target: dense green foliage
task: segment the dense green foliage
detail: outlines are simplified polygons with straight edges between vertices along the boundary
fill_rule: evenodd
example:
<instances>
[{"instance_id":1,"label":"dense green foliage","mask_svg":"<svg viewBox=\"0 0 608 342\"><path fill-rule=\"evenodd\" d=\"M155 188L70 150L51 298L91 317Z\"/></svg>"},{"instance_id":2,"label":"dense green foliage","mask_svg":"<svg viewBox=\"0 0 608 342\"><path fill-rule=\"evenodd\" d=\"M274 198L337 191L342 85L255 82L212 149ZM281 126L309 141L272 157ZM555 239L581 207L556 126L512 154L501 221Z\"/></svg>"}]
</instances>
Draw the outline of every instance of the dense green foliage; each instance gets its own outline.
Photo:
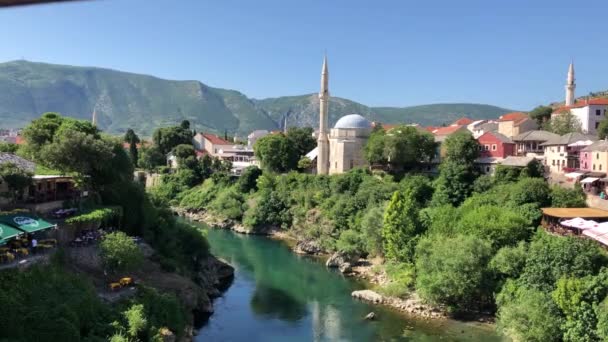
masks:
<instances>
[{"instance_id":1,"label":"dense green foliage","mask_svg":"<svg viewBox=\"0 0 608 342\"><path fill-rule=\"evenodd\" d=\"M124 142L128 143L129 145L129 155L134 166L137 167L138 165L138 160L139 158L138 153L138 149L137 144L141 142L140 138L137 135L133 130L129 128L125 134L124 139L123 137Z\"/></svg>"},{"instance_id":2,"label":"dense green foliage","mask_svg":"<svg viewBox=\"0 0 608 342\"><path fill-rule=\"evenodd\" d=\"M411 170L419 168L422 164L430 162L436 154L436 145L433 135L425 131L422 131L412 126L403 125L392 129L387 133L380 127L373 131L368 142L365 147L365 157L370 164L386 164L390 165L392 170L396 171Z\"/></svg>"},{"instance_id":3,"label":"dense green foliage","mask_svg":"<svg viewBox=\"0 0 608 342\"><path fill-rule=\"evenodd\" d=\"M531 119L535 120L538 126L541 127L543 124L551 119L551 114L552 114L554 110L552 107L548 106L538 106L528 113Z\"/></svg>"},{"instance_id":4,"label":"dense green foliage","mask_svg":"<svg viewBox=\"0 0 608 342\"><path fill-rule=\"evenodd\" d=\"M0 196L4 196L14 201L19 198L22 198L24 193L27 189L32 183L32 178L33 174L28 171L23 169L12 163L4 163L0 165L0 180L6 183L8 191L7 193L0 193Z\"/></svg>"},{"instance_id":5,"label":"dense green foliage","mask_svg":"<svg viewBox=\"0 0 608 342\"><path fill-rule=\"evenodd\" d=\"M311 127L303 128L299 128L293 127L288 129L287 134L280 133L267 135L257 140L254 146L255 155L261 163L262 167L272 172L285 172L299 168L305 165L299 165L300 160L317 145L313 135L313 131Z\"/></svg>"},{"instance_id":6,"label":"dense green foliage","mask_svg":"<svg viewBox=\"0 0 608 342\"><path fill-rule=\"evenodd\" d=\"M556 134L563 135L569 133L578 132L582 132L581 124L580 120L569 111L567 111L553 117L546 123L544 128Z\"/></svg>"},{"instance_id":7,"label":"dense green foliage","mask_svg":"<svg viewBox=\"0 0 608 342\"><path fill-rule=\"evenodd\" d=\"M115 232L105 235L100 244L100 256L106 268L107 269L114 272L121 271L129 271L134 269L141 265L143 261L143 255L141 251L134 241L123 232Z\"/></svg>"}]
</instances>

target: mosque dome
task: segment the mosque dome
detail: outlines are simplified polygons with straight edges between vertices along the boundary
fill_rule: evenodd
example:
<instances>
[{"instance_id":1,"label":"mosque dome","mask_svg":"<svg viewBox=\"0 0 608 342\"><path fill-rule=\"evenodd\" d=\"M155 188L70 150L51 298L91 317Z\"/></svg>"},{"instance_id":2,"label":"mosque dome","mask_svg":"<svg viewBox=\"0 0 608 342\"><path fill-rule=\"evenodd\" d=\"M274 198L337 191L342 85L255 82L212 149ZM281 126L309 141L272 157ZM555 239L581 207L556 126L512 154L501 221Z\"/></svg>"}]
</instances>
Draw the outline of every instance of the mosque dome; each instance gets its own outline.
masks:
<instances>
[{"instance_id":1,"label":"mosque dome","mask_svg":"<svg viewBox=\"0 0 608 342\"><path fill-rule=\"evenodd\" d=\"M367 128L372 128L371 122L362 116L358 114L350 114L345 116L344 116L337 121L334 128L339 129L346 129Z\"/></svg>"}]
</instances>

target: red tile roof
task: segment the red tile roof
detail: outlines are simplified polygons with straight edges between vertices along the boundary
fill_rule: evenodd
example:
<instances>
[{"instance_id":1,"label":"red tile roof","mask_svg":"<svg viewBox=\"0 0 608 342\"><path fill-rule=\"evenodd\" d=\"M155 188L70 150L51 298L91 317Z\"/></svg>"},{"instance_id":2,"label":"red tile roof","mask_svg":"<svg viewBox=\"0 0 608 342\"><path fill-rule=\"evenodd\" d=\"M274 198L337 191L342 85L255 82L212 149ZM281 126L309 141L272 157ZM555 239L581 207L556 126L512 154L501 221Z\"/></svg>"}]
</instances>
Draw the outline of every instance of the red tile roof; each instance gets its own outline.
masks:
<instances>
[{"instance_id":1,"label":"red tile roof","mask_svg":"<svg viewBox=\"0 0 608 342\"><path fill-rule=\"evenodd\" d=\"M424 127L425 130L432 133L432 132L438 128L440 127L430 126L426 126L428 127Z\"/></svg>"},{"instance_id":2,"label":"red tile roof","mask_svg":"<svg viewBox=\"0 0 608 342\"><path fill-rule=\"evenodd\" d=\"M555 109L553 113L561 113L573 108L581 108L585 107L589 105L608 105L608 99L604 98L592 98L590 99L586 99L575 102L576 103L571 106L561 106Z\"/></svg>"},{"instance_id":3,"label":"red tile roof","mask_svg":"<svg viewBox=\"0 0 608 342\"><path fill-rule=\"evenodd\" d=\"M508 113L501 116L500 116L498 121L514 121L518 122L528 118L528 114L521 112L511 112L513 113Z\"/></svg>"},{"instance_id":4,"label":"red tile roof","mask_svg":"<svg viewBox=\"0 0 608 342\"><path fill-rule=\"evenodd\" d=\"M201 157L205 155L210 154L205 150L196 150L195 152L197 157Z\"/></svg>"},{"instance_id":5,"label":"red tile roof","mask_svg":"<svg viewBox=\"0 0 608 342\"><path fill-rule=\"evenodd\" d=\"M439 127L432 131L433 134L438 135L449 135L459 130L465 126L459 125L453 125L451 126L443 127Z\"/></svg>"},{"instance_id":6,"label":"red tile roof","mask_svg":"<svg viewBox=\"0 0 608 342\"><path fill-rule=\"evenodd\" d=\"M474 122L473 120L465 117L462 117L451 124L452 126L457 125L468 125Z\"/></svg>"},{"instance_id":7,"label":"red tile roof","mask_svg":"<svg viewBox=\"0 0 608 342\"><path fill-rule=\"evenodd\" d=\"M25 143L26 141L25 140L22 136L18 135L15 138L15 144L20 145L26 144Z\"/></svg>"},{"instance_id":8,"label":"red tile roof","mask_svg":"<svg viewBox=\"0 0 608 342\"><path fill-rule=\"evenodd\" d=\"M232 143L228 141L223 139L216 135L207 133L202 133L203 137L210 142L215 145L232 145Z\"/></svg>"}]
</instances>

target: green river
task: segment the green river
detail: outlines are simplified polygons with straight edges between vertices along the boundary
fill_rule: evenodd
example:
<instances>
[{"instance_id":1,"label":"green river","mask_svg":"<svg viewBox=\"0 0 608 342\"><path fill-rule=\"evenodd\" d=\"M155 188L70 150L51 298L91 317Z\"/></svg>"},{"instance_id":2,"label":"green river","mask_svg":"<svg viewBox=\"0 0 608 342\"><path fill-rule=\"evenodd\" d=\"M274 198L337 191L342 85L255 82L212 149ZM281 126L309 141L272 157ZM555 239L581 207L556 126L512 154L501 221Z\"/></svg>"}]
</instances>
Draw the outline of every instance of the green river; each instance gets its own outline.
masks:
<instances>
[{"instance_id":1,"label":"green river","mask_svg":"<svg viewBox=\"0 0 608 342\"><path fill-rule=\"evenodd\" d=\"M228 261L236 269L234 282L223 295L214 302L215 312L199 331L195 341L379 341L503 341L494 332L491 326L473 323L465 323L447 320L429 321L414 319L389 308L371 305L352 299L350 294L353 290L362 289L364 284L327 269L318 259L295 255L285 244L265 237L240 235L226 230L206 229L213 254ZM373 310L379 319L367 322L362 318Z\"/></svg>"}]
</instances>

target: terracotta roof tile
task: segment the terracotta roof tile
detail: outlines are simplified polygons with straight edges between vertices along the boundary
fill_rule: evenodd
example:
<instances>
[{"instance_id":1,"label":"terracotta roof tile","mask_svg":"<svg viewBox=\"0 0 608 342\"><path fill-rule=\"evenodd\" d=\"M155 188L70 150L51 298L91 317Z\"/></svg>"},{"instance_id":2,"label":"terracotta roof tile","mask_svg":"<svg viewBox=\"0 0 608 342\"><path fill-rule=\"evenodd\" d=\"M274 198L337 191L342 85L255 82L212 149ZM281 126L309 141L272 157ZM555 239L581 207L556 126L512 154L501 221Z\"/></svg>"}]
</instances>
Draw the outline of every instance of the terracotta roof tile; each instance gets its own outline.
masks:
<instances>
[{"instance_id":1,"label":"terracotta roof tile","mask_svg":"<svg viewBox=\"0 0 608 342\"><path fill-rule=\"evenodd\" d=\"M216 135L207 133L202 133L203 137L210 142L215 145L232 145L232 143L228 141L223 139Z\"/></svg>"},{"instance_id":2,"label":"terracotta roof tile","mask_svg":"<svg viewBox=\"0 0 608 342\"><path fill-rule=\"evenodd\" d=\"M453 125L457 125L459 126L464 125L468 125L474 122L473 120L465 117L463 117L450 124Z\"/></svg>"},{"instance_id":3,"label":"terracotta roof tile","mask_svg":"<svg viewBox=\"0 0 608 342\"><path fill-rule=\"evenodd\" d=\"M454 126L440 127L439 127L432 131L433 134L438 135L449 135L463 128L465 126L459 125L452 125Z\"/></svg>"}]
</instances>

